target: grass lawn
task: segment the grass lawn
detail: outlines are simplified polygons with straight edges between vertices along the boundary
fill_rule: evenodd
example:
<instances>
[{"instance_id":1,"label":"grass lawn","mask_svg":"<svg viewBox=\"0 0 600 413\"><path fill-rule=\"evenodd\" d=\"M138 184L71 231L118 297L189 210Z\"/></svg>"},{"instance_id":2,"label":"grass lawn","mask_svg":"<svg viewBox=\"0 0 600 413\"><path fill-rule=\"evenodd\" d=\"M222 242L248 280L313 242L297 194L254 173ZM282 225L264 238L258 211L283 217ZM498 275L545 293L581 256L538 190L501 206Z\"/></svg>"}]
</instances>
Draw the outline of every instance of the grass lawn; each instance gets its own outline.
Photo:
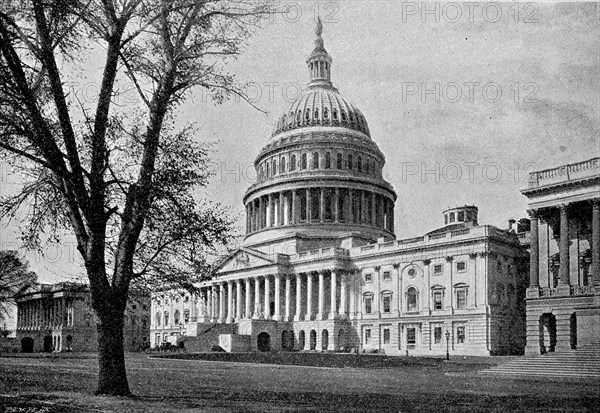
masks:
<instances>
[{"instance_id":1,"label":"grass lawn","mask_svg":"<svg viewBox=\"0 0 600 413\"><path fill-rule=\"evenodd\" d=\"M207 355L214 360L160 358L149 358L145 355L128 355L127 362L130 385L136 396L131 399L93 396L97 377L97 360L93 357L0 357L0 412L174 412L253 411L264 412L297 411L329 412L338 411L363 412L372 411L421 412L600 412L600 383L580 380L532 380L486 377L478 375L477 371L497 362L498 358L476 358L447 362L415 358L411 360L367 355L361 368L356 360L353 367L314 367L268 364L267 355L225 355L220 356L231 361L216 361L217 355ZM344 365L349 359L334 362L334 355L316 355L332 365ZM273 355L271 361L275 363L284 355Z\"/></svg>"}]
</instances>

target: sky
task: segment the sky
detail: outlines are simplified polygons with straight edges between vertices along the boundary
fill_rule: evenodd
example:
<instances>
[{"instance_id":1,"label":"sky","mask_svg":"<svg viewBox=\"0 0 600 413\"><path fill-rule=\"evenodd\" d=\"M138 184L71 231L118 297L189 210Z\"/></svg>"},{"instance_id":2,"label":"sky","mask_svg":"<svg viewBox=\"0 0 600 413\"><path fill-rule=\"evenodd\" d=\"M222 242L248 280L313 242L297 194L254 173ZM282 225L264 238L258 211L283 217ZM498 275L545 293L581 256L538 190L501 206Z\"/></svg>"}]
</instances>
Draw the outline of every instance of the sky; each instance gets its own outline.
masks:
<instances>
[{"instance_id":1,"label":"sky","mask_svg":"<svg viewBox=\"0 0 600 413\"><path fill-rule=\"evenodd\" d=\"M279 3L285 13L270 16L248 42L244 53L228 67L241 84L252 82L247 91L258 110L238 98L217 106L208 94L196 90L178 112L178 122L195 121L200 127L199 140L216 143L213 158L215 178L199 196L227 205L238 219L238 231L244 226L242 197L255 178L252 165L262 146L268 142L275 120L284 113L309 80L305 61L314 47L317 10L324 21L324 45L333 59L332 80L342 95L361 109L369 124L371 135L386 157L384 177L397 191L395 228L398 239L417 236L443 225L442 210L465 203L479 206L479 222L505 228L508 219L526 217L527 199L519 193L527 184L527 173L600 156L600 32L598 3L500 2L456 3L421 2L379 1L304 1ZM46 257L30 251L25 254L43 282L59 281L82 275L73 241L48 249ZM17 246L18 223L0 226L3 246ZM92 80L102 61L91 58L86 74ZM82 92L93 100L93 88Z\"/></svg>"}]
</instances>

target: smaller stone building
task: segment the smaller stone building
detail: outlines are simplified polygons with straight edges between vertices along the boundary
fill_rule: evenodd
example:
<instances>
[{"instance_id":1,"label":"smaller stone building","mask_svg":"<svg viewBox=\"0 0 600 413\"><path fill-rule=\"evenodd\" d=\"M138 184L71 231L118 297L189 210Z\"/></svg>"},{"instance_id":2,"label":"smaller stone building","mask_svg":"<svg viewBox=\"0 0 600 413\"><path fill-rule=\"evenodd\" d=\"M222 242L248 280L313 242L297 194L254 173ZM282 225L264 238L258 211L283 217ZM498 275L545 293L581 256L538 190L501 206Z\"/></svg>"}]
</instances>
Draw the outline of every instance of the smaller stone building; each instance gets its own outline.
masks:
<instances>
[{"instance_id":1,"label":"smaller stone building","mask_svg":"<svg viewBox=\"0 0 600 413\"><path fill-rule=\"evenodd\" d=\"M97 319L91 306L91 296L88 285L64 282L56 284L34 284L25 288L16 296L17 308L17 340L22 352L58 352L71 351L82 352L97 351L97 332L96 327ZM130 300L125 313L124 344L126 351L137 351L148 347L149 325L148 300L142 297Z\"/></svg>"}]
</instances>

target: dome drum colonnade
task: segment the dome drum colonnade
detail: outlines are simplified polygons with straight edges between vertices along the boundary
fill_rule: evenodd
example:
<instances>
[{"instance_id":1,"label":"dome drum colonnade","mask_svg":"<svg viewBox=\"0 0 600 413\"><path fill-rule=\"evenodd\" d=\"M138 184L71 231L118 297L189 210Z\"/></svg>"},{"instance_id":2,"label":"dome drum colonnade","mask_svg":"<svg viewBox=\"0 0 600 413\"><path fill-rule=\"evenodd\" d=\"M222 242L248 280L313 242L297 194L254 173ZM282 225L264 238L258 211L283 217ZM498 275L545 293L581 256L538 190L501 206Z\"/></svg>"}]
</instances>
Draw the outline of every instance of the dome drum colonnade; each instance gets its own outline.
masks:
<instances>
[{"instance_id":1,"label":"dome drum colonnade","mask_svg":"<svg viewBox=\"0 0 600 413\"><path fill-rule=\"evenodd\" d=\"M365 118L360 110L343 98L331 82L331 58L325 49L321 35L322 27L319 21L315 49L307 61L311 78L306 91L291 106L278 121L269 142L254 162L259 182L249 188L244 198L246 210L246 243L251 244L265 237L254 237L257 233L289 226L301 227L332 236L355 231L366 233L375 240L379 237L394 238L394 205L396 195L391 185L382 178L382 168L385 162L385 157L370 137L370 132Z\"/></svg>"}]
</instances>

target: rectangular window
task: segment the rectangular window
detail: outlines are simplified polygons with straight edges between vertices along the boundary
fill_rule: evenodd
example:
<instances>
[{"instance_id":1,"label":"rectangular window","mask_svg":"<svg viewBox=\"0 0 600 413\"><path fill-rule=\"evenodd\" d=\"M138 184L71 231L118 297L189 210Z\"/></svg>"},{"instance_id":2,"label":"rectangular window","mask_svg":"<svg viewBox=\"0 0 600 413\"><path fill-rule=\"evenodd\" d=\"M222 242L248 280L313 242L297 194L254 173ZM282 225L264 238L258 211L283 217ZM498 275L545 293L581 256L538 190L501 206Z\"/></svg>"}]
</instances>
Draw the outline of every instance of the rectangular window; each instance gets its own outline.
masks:
<instances>
[{"instance_id":1,"label":"rectangular window","mask_svg":"<svg viewBox=\"0 0 600 413\"><path fill-rule=\"evenodd\" d=\"M369 328L365 329L364 338L364 344L367 345L371 344L371 330L372 329Z\"/></svg>"},{"instance_id":2,"label":"rectangular window","mask_svg":"<svg viewBox=\"0 0 600 413\"><path fill-rule=\"evenodd\" d=\"M372 282L372 274L370 273L366 274L365 275L365 282Z\"/></svg>"},{"instance_id":3,"label":"rectangular window","mask_svg":"<svg viewBox=\"0 0 600 413\"><path fill-rule=\"evenodd\" d=\"M388 281L391 280L391 275L390 271L384 271L383 274L383 279L384 281Z\"/></svg>"},{"instance_id":4,"label":"rectangular window","mask_svg":"<svg viewBox=\"0 0 600 413\"><path fill-rule=\"evenodd\" d=\"M457 307L458 309L462 309L466 308L466 291L464 290L458 290L456 293Z\"/></svg>"},{"instance_id":5,"label":"rectangular window","mask_svg":"<svg viewBox=\"0 0 600 413\"><path fill-rule=\"evenodd\" d=\"M464 343L465 339L465 327L463 326L457 326L456 330L457 340L457 344L459 344Z\"/></svg>"},{"instance_id":6,"label":"rectangular window","mask_svg":"<svg viewBox=\"0 0 600 413\"><path fill-rule=\"evenodd\" d=\"M372 297L365 297L365 312L366 314L370 314L372 311Z\"/></svg>"},{"instance_id":7,"label":"rectangular window","mask_svg":"<svg viewBox=\"0 0 600 413\"><path fill-rule=\"evenodd\" d=\"M388 328L384 328L383 331L383 344L389 344L390 342L390 338L391 334L390 333L390 329Z\"/></svg>"},{"instance_id":8,"label":"rectangular window","mask_svg":"<svg viewBox=\"0 0 600 413\"><path fill-rule=\"evenodd\" d=\"M386 313L390 313L391 311L391 296L385 296L382 298L383 304L383 312Z\"/></svg>"},{"instance_id":9,"label":"rectangular window","mask_svg":"<svg viewBox=\"0 0 600 413\"><path fill-rule=\"evenodd\" d=\"M466 262L464 261L459 261L461 262L457 262L457 270L458 272L462 272L466 271Z\"/></svg>"},{"instance_id":10,"label":"rectangular window","mask_svg":"<svg viewBox=\"0 0 600 413\"><path fill-rule=\"evenodd\" d=\"M434 309L437 310L442 310L443 308L443 293L440 291L435 291L434 294Z\"/></svg>"},{"instance_id":11,"label":"rectangular window","mask_svg":"<svg viewBox=\"0 0 600 413\"><path fill-rule=\"evenodd\" d=\"M441 327L437 326L439 327L434 327L434 343L436 344L440 344L442 341L442 327Z\"/></svg>"},{"instance_id":12,"label":"rectangular window","mask_svg":"<svg viewBox=\"0 0 600 413\"><path fill-rule=\"evenodd\" d=\"M160 345L160 333L156 333L155 336L155 345Z\"/></svg>"},{"instance_id":13,"label":"rectangular window","mask_svg":"<svg viewBox=\"0 0 600 413\"><path fill-rule=\"evenodd\" d=\"M442 264L436 264L435 266L434 264L433 271L434 275L438 275L442 274L443 270L443 268Z\"/></svg>"},{"instance_id":14,"label":"rectangular window","mask_svg":"<svg viewBox=\"0 0 600 413\"><path fill-rule=\"evenodd\" d=\"M416 329L413 327L406 329L407 335L407 345L415 346L416 344Z\"/></svg>"}]
</instances>

